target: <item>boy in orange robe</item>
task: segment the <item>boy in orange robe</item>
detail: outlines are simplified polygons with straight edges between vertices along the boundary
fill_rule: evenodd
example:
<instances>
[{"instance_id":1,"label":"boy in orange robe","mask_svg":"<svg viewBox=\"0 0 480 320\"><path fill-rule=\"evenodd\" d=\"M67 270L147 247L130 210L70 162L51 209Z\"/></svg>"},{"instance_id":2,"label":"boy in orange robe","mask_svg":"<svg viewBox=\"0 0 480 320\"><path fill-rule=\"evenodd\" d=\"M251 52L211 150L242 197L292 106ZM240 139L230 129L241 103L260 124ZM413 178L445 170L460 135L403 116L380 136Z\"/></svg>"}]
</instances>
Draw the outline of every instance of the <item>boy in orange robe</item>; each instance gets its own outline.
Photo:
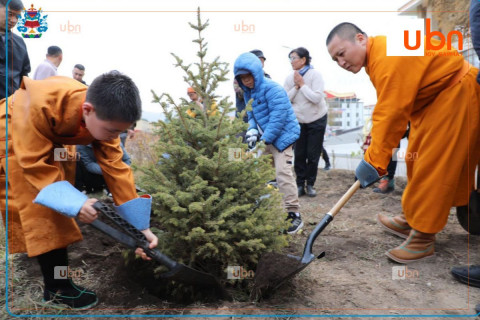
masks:
<instances>
[{"instance_id":1,"label":"boy in orange robe","mask_svg":"<svg viewBox=\"0 0 480 320\"><path fill-rule=\"evenodd\" d=\"M364 187L371 184L384 174L391 157L407 127L407 122L412 121L406 160L408 182L402 198L403 214L392 218L379 214L376 220L389 232L406 239L402 244L386 253L388 257L400 263L407 263L433 255L435 236L446 224L451 206L466 205L473 187L475 167L480 158L480 88L475 79L478 69L471 67L455 49L449 50L445 47L434 51L432 56L386 56L386 36L369 37L356 26L350 23L342 23L332 30L327 39L327 48L332 58L341 67L355 74L364 66L377 92L377 102L372 117L373 122L371 144L356 171L356 175ZM431 39L437 46L439 41Z\"/></svg>"},{"instance_id":2,"label":"boy in orange robe","mask_svg":"<svg viewBox=\"0 0 480 320\"><path fill-rule=\"evenodd\" d=\"M44 300L63 303L75 309L84 309L94 306L98 301L94 292L74 285L70 280L54 278L54 266L68 266L66 246L83 239L74 217L76 215L81 222L90 223L97 218L97 211L92 207L97 199L89 199L66 182L74 183L75 169L75 158L73 154L64 159L68 150L64 145L88 144L92 143L95 154L106 182L119 208L132 202L148 202L137 196L131 168L123 162L119 134L141 118L141 102L137 88L130 78L116 71L112 71L96 78L88 88L76 80L59 76L37 81L24 77L21 87L11 96L0 101L0 136L0 183L0 207L5 225L6 219L6 180L8 167L8 245L9 253L27 252L29 257L38 257L45 283ZM66 216L46 207L33 202L41 190L54 202L65 203L70 207L70 215ZM149 241L151 249L159 243L157 238L145 224L141 229ZM49 195L50 188L60 184L61 189ZM138 248L135 252L148 260L142 249ZM147 212L132 212L133 216L149 214L149 207ZM8 129L4 122L8 116Z\"/></svg>"}]
</instances>

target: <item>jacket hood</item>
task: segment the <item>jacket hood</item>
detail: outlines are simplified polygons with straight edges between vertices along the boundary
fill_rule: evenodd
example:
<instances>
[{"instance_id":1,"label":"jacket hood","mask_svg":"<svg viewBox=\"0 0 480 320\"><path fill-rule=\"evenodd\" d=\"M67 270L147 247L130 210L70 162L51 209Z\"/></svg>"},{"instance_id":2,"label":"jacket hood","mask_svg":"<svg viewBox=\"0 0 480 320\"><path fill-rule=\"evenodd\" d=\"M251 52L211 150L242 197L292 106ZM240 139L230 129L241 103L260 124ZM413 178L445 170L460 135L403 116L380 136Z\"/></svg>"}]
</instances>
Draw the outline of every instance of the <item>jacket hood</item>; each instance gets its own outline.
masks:
<instances>
[{"instance_id":1,"label":"jacket hood","mask_svg":"<svg viewBox=\"0 0 480 320\"><path fill-rule=\"evenodd\" d=\"M264 73L260 59L253 53L248 52L240 55L236 60L234 64L234 73L237 80L240 86L244 91L248 91L257 89L264 80ZM239 78L240 75L245 73L246 70L253 75L255 83L254 84L254 88L252 89L245 87Z\"/></svg>"}]
</instances>

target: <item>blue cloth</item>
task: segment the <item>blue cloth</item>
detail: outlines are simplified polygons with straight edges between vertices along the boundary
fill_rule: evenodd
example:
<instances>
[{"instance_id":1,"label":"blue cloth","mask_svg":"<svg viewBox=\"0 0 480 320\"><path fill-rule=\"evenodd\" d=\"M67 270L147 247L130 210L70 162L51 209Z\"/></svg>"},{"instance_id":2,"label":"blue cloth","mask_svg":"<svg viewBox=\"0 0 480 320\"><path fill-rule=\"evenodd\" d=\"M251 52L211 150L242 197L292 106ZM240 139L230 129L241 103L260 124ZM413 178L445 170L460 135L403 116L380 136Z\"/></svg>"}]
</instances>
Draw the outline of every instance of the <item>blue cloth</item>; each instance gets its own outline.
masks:
<instances>
[{"instance_id":1,"label":"blue cloth","mask_svg":"<svg viewBox=\"0 0 480 320\"><path fill-rule=\"evenodd\" d=\"M67 181L58 181L47 186L40 191L34 201L34 203L39 204L54 210L68 217L76 217L85 202L88 198L87 196L78 190Z\"/></svg>"},{"instance_id":2,"label":"blue cloth","mask_svg":"<svg viewBox=\"0 0 480 320\"><path fill-rule=\"evenodd\" d=\"M119 206L114 206L118 214L127 221L139 230L144 230L149 228L151 208L152 199L150 195L147 195L131 200Z\"/></svg>"},{"instance_id":3,"label":"blue cloth","mask_svg":"<svg viewBox=\"0 0 480 320\"><path fill-rule=\"evenodd\" d=\"M304 66L300 71L299 69L299 74L303 77L306 73L308 70L313 69L313 66L309 65Z\"/></svg>"},{"instance_id":4,"label":"blue cloth","mask_svg":"<svg viewBox=\"0 0 480 320\"><path fill-rule=\"evenodd\" d=\"M281 85L268 78L265 77L260 59L252 53L244 53L237 58L234 65L234 73L237 80L244 92L244 98L246 102L253 98L252 111L247 112L248 116L249 129L257 129L257 123L261 130L259 130L262 134L261 139L267 144L272 144L281 152L294 143L298 138L300 134L300 127L286 92ZM239 75L246 70L253 75L255 83L252 89L248 88L241 83Z\"/></svg>"},{"instance_id":5,"label":"blue cloth","mask_svg":"<svg viewBox=\"0 0 480 320\"><path fill-rule=\"evenodd\" d=\"M363 159L362 160L357 167L355 173L356 178L360 181L362 187L364 188L369 186L379 180L380 178L376 169L371 165Z\"/></svg>"}]
</instances>

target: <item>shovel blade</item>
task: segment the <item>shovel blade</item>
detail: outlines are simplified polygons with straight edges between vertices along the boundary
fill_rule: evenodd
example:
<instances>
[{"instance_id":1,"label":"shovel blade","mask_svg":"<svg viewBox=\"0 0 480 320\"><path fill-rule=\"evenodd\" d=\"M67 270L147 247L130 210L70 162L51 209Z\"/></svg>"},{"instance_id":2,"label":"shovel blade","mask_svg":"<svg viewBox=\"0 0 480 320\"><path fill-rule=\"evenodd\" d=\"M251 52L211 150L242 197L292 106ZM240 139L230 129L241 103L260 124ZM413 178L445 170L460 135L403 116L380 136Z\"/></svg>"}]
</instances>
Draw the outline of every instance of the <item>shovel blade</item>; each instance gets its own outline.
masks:
<instances>
[{"instance_id":1,"label":"shovel blade","mask_svg":"<svg viewBox=\"0 0 480 320\"><path fill-rule=\"evenodd\" d=\"M266 297L290 279L303 270L312 262L316 259L314 257L304 264L301 257L290 255L284 255L276 253L266 253L260 260L256 272L254 280L255 284L251 294L251 297L256 300ZM324 257L324 253L322 253L318 258Z\"/></svg>"}]
</instances>

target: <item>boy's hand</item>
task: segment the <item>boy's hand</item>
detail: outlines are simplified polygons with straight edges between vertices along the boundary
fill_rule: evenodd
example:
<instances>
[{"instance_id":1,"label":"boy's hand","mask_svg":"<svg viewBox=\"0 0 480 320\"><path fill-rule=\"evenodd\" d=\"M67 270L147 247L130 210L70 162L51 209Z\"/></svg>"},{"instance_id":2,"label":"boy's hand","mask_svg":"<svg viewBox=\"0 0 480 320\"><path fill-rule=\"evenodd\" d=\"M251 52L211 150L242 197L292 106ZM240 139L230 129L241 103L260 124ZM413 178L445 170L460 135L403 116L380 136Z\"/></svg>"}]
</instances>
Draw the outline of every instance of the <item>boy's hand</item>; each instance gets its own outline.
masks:
<instances>
[{"instance_id":1,"label":"boy's hand","mask_svg":"<svg viewBox=\"0 0 480 320\"><path fill-rule=\"evenodd\" d=\"M259 139L259 134L258 130L254 129L249 129L251 130L248 130L245 136L245 139L248 145L249 149L253 149L255 147L256 143Z\"/></svg>"},{"instance_id":2,"label":"boy's hand","mask_svg":"<svg viewBox=\"0 0 480 320\"><path fill-rule=\"evenodd\" d=\"M91 198L86 200L78 214L78 218L81 222L86 223L90 223L94 221L94 220L98 218L98 214L96 209L93 206L94 203L98 201L98 200L94 198Z\"/></svg>"},{"instance_id":3,"label":"boy's hand","mask_svg":"<svg viewBox=\"0 0 480 320\"><path fill-rule=\"evenodd\" d=\"M150 250L151 249L155 248L158 244L158 237L154 235L150 229L146 229L146 230L141 231L145 236L150 243L149 246ZM147 260L151 260L151 258L146 255L142 248L138 248L135 250L135 254L140 256L142 259Z\"/></svg>"}]
</instances>

